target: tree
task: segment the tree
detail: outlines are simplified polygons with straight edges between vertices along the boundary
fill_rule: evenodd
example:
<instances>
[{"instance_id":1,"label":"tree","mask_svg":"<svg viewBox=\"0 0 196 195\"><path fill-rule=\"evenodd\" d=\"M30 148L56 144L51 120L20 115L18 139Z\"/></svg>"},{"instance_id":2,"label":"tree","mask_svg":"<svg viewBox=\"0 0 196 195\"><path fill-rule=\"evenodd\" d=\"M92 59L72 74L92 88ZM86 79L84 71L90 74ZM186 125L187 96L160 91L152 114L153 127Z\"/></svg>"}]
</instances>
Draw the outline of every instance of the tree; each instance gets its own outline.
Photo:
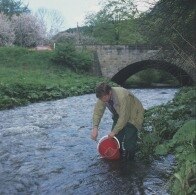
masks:
<instances>
[{"instance_id":1,"label":"tree","mask_svg":"<svg viewBox=\"0 0 196 195\"><path fill-rule=\"evenodd\" d=\"M187 1L183 0L159 0L156 4L151 10L151 11L146 13L141 17L140 22L142 30L148 36L149 42L155 44L159 44L168 45L176 48L180 48L187 52L195 52L196 45L195 40L195 12L196 4L194 0Z\"/></svg>"},{"instance_id":2,"label":"tree","mask_svg":"<svg viewBox=\"0 0 196 195\"><path fill-rule=\"evenodd\" d=\"M14 15L12 18L12 24L14 28L16 38L15 40L15 44L20 46L29 47L35 46L41 42L44 38L45 34L45 29L36 17L30 14L21 14L20 16Z\"/></svg>"},{"instance_id":3,"label":"tree","mask_svg":"<svg viewBox=\"0 0 196 195\"><path fill-rule=\"evenodd\" d=\"M7 16L2 13L0 13L0 27L1 25L0 32L0 46L5 46L12 45L15 39L15 36L13 27L11 22Z\"/></svg>"},{"instance_id":4,"label":"tree","mask_svg":"<svg viewBox=\"0 0 196 195\"><path fill-rule=\"evenodd\" d=\"M144 39L137 30L136 17L138 13L136 5L134 4L132 0L121 1L113 0L109 0L104 3L103 6L102 10L100 11L96 14L87 15L86 18L86 23L89 27L89 32L86 32L93 34L91 35L101 40L99 41L101 42L111 44L131 44L139 42L144 42L145 40Z\"/></svg>"},{"instance_id":5,"label":"tree","mask_svg":"<svg viewBox=\"0 0 196 195\"><path fill-rule=\"evenodd\" d=\"M10 18L13 15L19 15L23 13L28 13L31 11L29 10L27 5L22 5L24 4L20 1L22 0L0 0L0 13L4 13L4 14L9 16Z\"/></svg>"},{"instance_id":6,"label":"tree","mask_svg":"<svg viewBox=\"0 0 196 195\"><path fill-rule=\"evenodd\" d=\"M84 44L85 45L94 44L98 44L98 42L95 38L84 35L83 33L79 36L78 37L78 33L76 29L77 28L72 28L74 29L69 29L63 32L60 32L52 38L52 41L56 43L63 43L68 42L72 43L76 45ZM81 27L81 31L83 31L83 28L85 27Z\"/></svg>"},{"instance_id":7,"label":"tree","mask_svg":"<svg viewBox=\"0 0 196 195\"><path fill-rule=\"evenodd\" d=\"M43 8L39 8L35 14L36 16L42 24L46 26L47 30L47 36L49 39L51 38L59 32L60 32L61 29L63 25L64 20L63 17L59 11L55 10L51 10Z\"/></svg>"}]
</instances>

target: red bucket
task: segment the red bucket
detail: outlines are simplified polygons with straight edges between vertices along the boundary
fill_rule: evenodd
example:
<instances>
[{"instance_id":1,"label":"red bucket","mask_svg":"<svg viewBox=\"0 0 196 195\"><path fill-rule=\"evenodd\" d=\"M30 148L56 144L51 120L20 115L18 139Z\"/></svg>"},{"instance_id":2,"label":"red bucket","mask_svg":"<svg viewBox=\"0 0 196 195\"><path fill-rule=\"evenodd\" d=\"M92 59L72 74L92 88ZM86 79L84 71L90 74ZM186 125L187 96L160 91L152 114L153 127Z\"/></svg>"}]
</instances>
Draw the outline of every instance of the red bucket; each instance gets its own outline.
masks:
<instances>
[{"instance_id":1,"label":"red bucket","mask_svg":"<svg viewBox=\"0 0 196 195\"><path fill-rule=\"evenodd\" d=\"M120 150L120 145L118 139L115 137L111 139L112 138L108 138L108 136L106 136L102 137L99 141L98 146L97 144L97 149L101 156L106 159L112 160L116 160L120 158L120 153L119 148Z\"/></svg>"}]
</instances>

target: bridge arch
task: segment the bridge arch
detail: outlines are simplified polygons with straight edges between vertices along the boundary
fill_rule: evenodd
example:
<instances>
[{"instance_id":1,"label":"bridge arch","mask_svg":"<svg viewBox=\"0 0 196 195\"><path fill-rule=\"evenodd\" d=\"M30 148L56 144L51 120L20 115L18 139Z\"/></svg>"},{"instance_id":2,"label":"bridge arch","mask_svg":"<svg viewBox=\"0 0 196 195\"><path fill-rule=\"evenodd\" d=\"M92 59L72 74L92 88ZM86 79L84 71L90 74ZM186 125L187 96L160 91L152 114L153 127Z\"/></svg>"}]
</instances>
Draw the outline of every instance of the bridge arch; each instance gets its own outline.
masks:
<instances>
[{"instance_id":1,"label":"bridge arch","mask_svg":"<svg viewBox=\"0 0 196 195\"><path fill-rule=\"evenodd\" d=\"M122 69L111 78L111 80L120 85L124 84L127 79L131 76L143 70L148 69L150 68L163 70L171 74L172 75L179 81L180 85L184 86L191 85L195 82L193 80L191 77L186 71L179 67L174 64L165 61L153 60L145 60L137 62L136 62L129 65Z\"/></svg>"}]
</instances>

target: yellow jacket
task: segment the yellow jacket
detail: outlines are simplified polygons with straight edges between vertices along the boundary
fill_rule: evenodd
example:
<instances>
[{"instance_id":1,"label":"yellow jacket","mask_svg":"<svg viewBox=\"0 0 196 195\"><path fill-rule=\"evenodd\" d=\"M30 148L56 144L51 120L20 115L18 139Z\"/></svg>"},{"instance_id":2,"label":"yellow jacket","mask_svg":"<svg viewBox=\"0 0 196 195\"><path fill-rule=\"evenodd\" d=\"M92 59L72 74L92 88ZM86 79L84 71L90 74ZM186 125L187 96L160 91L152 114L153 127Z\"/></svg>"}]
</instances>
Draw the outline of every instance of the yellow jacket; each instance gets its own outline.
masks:
<instances>
[{"instance_id":1,"label":"yellow jacket","mask_svg":"<svg viewBox=\"0 0 196 195\"><path fill-rule=\"evenodd\" d=\"M112 131L116 133L116 134L121 130L122 130L127 123L128 122L132 123L137 129L141 129L144 117L144 109L141 103L132 93L125 89L121 87L112 87L112 99L114 103L114 107L116 110L119 116L118 120ZM106 103L102 102L99 98L95 105L93 116L93 126L97 126L98 127L105 110L106 106Z\"/></svg>"}]
</instances>

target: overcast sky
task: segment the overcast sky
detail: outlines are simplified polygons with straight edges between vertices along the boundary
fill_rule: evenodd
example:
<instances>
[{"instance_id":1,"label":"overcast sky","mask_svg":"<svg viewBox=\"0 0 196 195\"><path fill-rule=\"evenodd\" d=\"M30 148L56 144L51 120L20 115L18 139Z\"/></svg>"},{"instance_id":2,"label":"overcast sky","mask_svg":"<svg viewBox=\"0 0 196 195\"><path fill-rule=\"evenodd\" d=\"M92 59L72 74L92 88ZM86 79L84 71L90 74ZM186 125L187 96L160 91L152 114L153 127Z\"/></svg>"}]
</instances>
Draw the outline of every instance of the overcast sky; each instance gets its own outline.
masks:
<instances>
[{"instance_id":1,"label":"overcast sky","mask_svg":"<svg viewBox=\"0 0 196 195\"><path fill-rule=\"evenodd\" d=\"M44 8L52 10L57 10L64 18L64 22L65 30L69 28L76 27L77 25L77 21L79 26L82 26L84 21L85 15L90 12L95 12L99 11L100 7L99 2L101 1L99 0L22 0L22 1L25 5L28 4L28 8L32 11L34 12L39 8Z\"/></svg>"}]
</instances>

